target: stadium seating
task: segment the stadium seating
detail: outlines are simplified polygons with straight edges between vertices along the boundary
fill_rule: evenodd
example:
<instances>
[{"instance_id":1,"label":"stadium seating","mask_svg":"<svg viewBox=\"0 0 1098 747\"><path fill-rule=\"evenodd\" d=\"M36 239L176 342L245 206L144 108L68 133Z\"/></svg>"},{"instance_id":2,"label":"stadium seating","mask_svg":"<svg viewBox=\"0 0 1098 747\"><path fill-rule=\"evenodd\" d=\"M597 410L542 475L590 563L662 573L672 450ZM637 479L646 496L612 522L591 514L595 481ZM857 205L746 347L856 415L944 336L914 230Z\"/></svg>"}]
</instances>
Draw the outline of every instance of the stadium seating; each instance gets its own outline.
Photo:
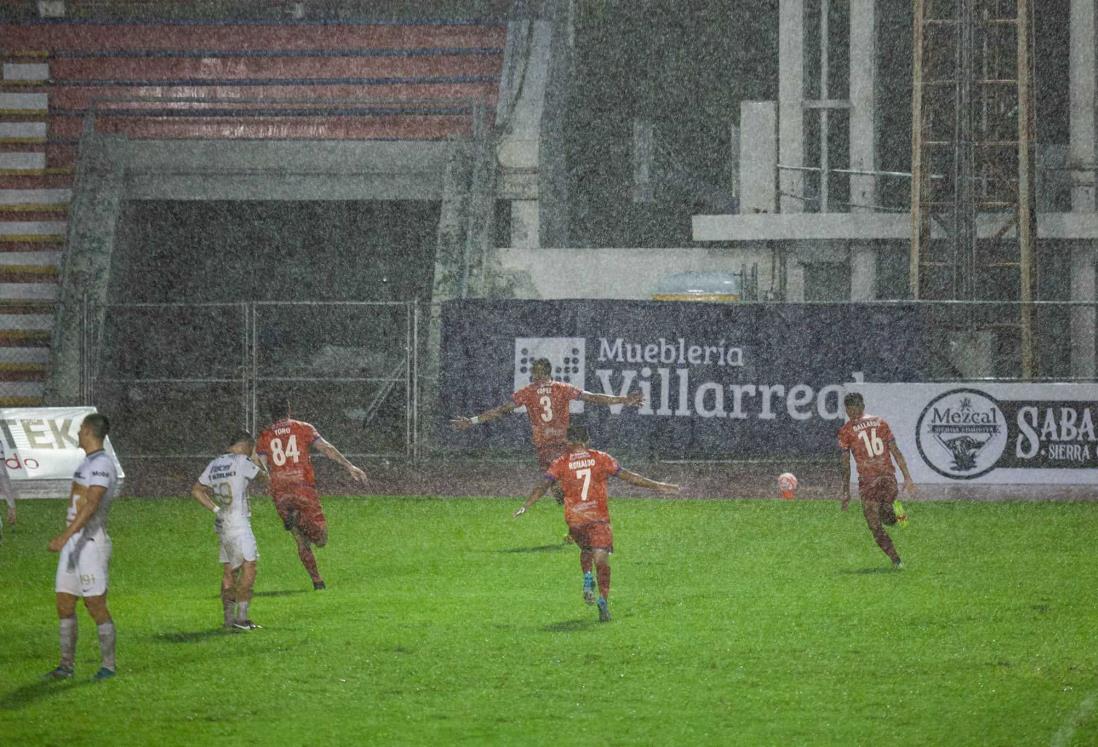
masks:
<instances>
[{"instance_id":1,"label":"stadium seating","mask_svg":"<svg viewBox=\"0 0 1098 747\"><path fill-rule=\"evenodd\" d=\"M1 62L0 103L0 407L38 403L45 374L79 140L89 113L94 113L96 131L153 139L440 140L470 132L472 105L495 106L507 27L497 22L440 21L404 22L166 22L132 23L61 21L0 25Z\"/></svg>"}]
</instances>

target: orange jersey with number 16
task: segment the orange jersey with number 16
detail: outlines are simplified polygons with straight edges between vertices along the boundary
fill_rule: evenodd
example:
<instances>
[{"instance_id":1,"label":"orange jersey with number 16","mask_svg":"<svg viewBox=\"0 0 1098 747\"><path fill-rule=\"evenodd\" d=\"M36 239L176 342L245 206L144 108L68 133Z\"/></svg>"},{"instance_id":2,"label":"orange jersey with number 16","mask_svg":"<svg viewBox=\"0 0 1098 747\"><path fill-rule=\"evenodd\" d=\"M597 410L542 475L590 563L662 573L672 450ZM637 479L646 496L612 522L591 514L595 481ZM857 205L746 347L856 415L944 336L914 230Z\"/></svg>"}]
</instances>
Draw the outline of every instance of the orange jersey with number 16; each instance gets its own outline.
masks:
<instances>
[{"instance_id":1,"label":"orange jersey with number 16","mask_svg":"<svg viewBox=\"0 0 1098 747\"><path fill-rule=\"evenodd\" d=\"M283 419L272 424L261 433L257 441L256 450L257 454L265 456L270 476L271 491L276 495L290 489L297 487L315 488L315 477L310 455L311 444L320 437L314 426L308 423L291 419Z\"/></svg>"},{"instance_id":2,"label":"orange jersey with number 16","mask_svg":"<svg viewBox=\"0 0 1098 747\"><path fill-rule=\"evenodd\" d=\"M555 381L534 382L513 393L514 405L526 407L532 430L532 439L535 446L541 446L565 440L570 418L569 402L580 397L582 390L570 384Z\"/></svg>"},{"instance_id":3,"label":"orange jersey with number 16","mask_svg":"<svg viewBox=\"0 0 1098 747\"><path fill-rule=\"evenodd\" d=\"M895 476L895 469L890 449L894 437L888 423L879 417L871 415L863 415L860 419L846 422L837 435L840 448L851 452L855 461L860 485L869 485L882 476Z\"/></svg>"}]
</instances>

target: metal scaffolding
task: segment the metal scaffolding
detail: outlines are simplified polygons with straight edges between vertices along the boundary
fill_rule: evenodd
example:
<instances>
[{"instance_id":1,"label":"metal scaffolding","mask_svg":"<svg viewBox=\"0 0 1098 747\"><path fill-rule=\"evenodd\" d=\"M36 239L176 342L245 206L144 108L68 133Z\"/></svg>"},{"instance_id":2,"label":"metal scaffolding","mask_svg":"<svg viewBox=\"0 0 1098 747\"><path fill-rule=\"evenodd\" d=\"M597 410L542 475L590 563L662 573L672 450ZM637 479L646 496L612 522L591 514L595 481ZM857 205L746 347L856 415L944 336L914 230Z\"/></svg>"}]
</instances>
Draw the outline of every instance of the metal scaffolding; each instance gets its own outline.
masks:
<instances>
[{"instance_id":1,"label":"metal scaffolding","mask_svg":"<svg viewBox=\"0 0 1098 747\"><path fill-rule=\"evenodd\" d=\"M965 322L965 331L995 335L995 347L1016 350L1023 378L1037 376L1033 324L1036 277L1035 263L1036 219L1034 160L1035 127L1033 77L1033 0L914 0L914 61L912 159L912 238L909 288L917 300L1019 301L1017 317L1007 319L973 313Z\"/></svg>"}]
</instances>

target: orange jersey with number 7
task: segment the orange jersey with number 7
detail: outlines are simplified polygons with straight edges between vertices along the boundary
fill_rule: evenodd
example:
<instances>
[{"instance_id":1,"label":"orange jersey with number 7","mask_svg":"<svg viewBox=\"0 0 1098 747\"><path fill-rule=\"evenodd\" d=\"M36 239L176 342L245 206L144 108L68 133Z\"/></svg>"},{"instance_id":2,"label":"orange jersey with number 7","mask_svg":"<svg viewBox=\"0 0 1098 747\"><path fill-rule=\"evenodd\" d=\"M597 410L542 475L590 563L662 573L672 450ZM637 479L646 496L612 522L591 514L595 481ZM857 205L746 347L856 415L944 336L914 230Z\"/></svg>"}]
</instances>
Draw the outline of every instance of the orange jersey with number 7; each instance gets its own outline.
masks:
<instances>
[{"instance_id":1,"label":"orange jersey with number 7","mask_svg":"<svg viewBox=\"0 0 1098 747\"><path fill-rule=\"evenodd\" d=\"M564 511L566 523L570 526L581 526L594 522L609 522L609 515L607 497L608 478L618 474L621 468L616 459L607 453L592 449L576 448L555 460L546 473L547 478L557 481L561 487L564 495Z\"/></svg>"},{"instance_id":2,"label":"orange jersey with number 7","mask_svg":"<svg viewBox=\"0 0 1098 747\"><path fill-rule=\"evenodd\" d=\"M860 485L869 485L882 476L895 476L895 468L890 449L894 437L888 423L879 417L867 414L856 420L849 421L839 430L838 439L840 448L851 451L855 462Z\"/></svg>"},{"instance_id":3,"label":"orange jersey with number 7","mask_svg":"<svg viewBox=\"0 0 1098 747\"><path fill-rule=\"evenodd\" d=\"M518 406L525 406L532 427L532 440L535 447L564 442L569 424L569 402L580 397L582 390L570 384L554 381L533 382L515 392L512 397L514 404Z\"/></svg>"},{"instance_id":4,"label":"orange jersey with number 7","mask_svg":"<svg viewBox=\"0 0 1098 747\"><path fill-rule=\"evenodd\" d=\"M291 419L283 419L272 424L261 433L256 444L256 453L265 456L270 476L270 486L272 494L278 495L300 487L315 489L315 477L310 455L310 447L320 436L314 426L308 423Z\"/></svg>"}]
</instances>

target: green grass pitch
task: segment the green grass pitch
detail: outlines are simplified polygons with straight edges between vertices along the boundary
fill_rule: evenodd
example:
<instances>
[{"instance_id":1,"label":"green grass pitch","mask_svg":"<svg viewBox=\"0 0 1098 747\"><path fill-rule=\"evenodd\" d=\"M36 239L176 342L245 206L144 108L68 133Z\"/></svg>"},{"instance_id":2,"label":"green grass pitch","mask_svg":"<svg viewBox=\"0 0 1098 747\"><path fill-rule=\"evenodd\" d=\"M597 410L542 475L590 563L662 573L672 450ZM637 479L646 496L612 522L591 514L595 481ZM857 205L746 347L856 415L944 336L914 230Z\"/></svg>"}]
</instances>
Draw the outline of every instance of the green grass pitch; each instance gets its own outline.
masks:
<instances>
[{"instance_id":1,"label":"green grass pitch","mask_svg":"<svg viewBox=\"0 0 1098 747\"><path fill-rule=\"evenodd\" d=\"M332 542L317 554L330 589L315 593L268 501L256 498L253 518L262 556L252 617L265 628L248 633L221 633L215 539L209 517L191 500L120 500L112 510L111 606L117 624L119 677L101 684L88 681L99 664L93 624L81 607L76 680L46 684L40 676L57 663L52 584L56 559L44 546L64 521L62 502L23 502L18 524L0 547L0 742L7 744L203 744L220 740L259 745L378 744L693 744L1089 745L1098 743L1098 601L1095 578L1098 503L911 503L909 527L891 530L908 568L893 572L866 529L857 504L843 514L833 502L612 500L617 553L613 556L612 623L597 624L595 608L583 605L577 550L562 544L561 510L548 498L518 521L509 517L519 500L326 499Z\"/></svg>"}]
</instances>

